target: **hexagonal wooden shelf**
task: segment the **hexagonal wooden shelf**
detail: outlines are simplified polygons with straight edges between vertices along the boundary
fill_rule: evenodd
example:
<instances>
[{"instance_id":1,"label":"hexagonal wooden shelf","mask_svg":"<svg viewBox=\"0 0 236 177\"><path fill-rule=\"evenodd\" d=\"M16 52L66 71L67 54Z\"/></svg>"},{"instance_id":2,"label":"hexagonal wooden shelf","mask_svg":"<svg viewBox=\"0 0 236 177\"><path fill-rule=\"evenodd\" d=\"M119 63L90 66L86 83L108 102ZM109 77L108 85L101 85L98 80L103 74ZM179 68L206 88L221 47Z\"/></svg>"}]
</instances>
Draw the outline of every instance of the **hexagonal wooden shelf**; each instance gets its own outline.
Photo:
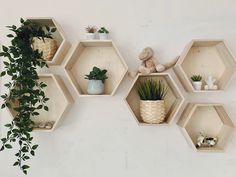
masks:
<instances>
[{"instance_id":1,"label":"hexagonal wooden shelf","mask_svg":"<svg viewBox=\"0 0 236 177\"><path fill-rule=\"evenodd\" d=\"M189 103L183 113L177 124L179 125L187 141L194 150L202 152L220 152L224 151L226 144L230 138L233 132L235 127L229 116L226 113L222 104L199 104ZM195 144L197 143L198 134L202 133L208 136L217 137L218 139L216 146L212 147L195 148Z\"/></svg>"},{"instance_id":2,"label":"hexagonal wooden shelf","mask_svg":"<svg viewBox=\"0 0 236 177\"><path fill-rule=\"evenodd\" d=\"M235 58L234 57L224 41L222 40L192 40L185 48L180 57L174 69L176 73L183 85L186 90L190 92L208 92L215 91L224 90L234 75L235 74L236 66ZM218 86L218 90L202 90L198 91L194 89L191 83L191 79L190 79L192 75L198 75L198 74L202 75L204 79L210 75L216 78L216 83Z\"/></svg>"},{"instance_id":3,"label":"hexagonal wooden shelf","mask_svg":"<svg viewBox=\"0 0 236 177\"><path fill-rule=\"evenodd\" d=\"M155 73L148 75L138 74L135 79L125 99L125 101L131 112L133 116L139 125L159 125L168 124L172 123L176 116L180 108L184 101L184 98L172 77L169 73ZM137 82L141 80L147 79L151 78L155 80L160 80L167 86L168 90L168 92L165 98L166 114L166 119L164 123L160 124L150 124L143 122L143 121L140 115L140 108L139 101L140 99L137 93L136 86L137 88Z\"/></svg>"},{"instance_id":4,"label":"hexagonal wooden shelf","mask_svg":"<svg viewBox=\"0 0 236 177\"><path fill-rule=\"evenodd\" d=\"M67 39L65 34L60 26L56 21L54 18L50 17L29 17L26 19L28 19L40 25L46 25L50 27L56 27L57 29L55 33L54 32L52 36L57 42L58 48L56 53L51 61L47 61L47 64L50 65L60 65L66 54L70 46L70 44ZM46 30L45 28L44 30Z\"/></svg>"},{"instance_id":5,"label":"hexagonal wooden shelf","mask_svg":"<svg viewBox=\"0 0 236 177\"><path fill-rule=\"evenodd\" d=\"M65 70L68 77L70 81L74 88L80 96L112 96L115 92L124 77L127 72L128 68L123 58L113 42L110 40L103 41L101 40L93 40L89 41L85 40L87 41L82 41L78 43L73 52L71 56L65 65ZM104 94L100 95L87 95L87 84L88 80L84 79L86 73L87 75L92 69L94 65L102 69L107 69L107 74L108 78L105 82L105 90Z\"/></svg>"},{"instance_id":6,"label":"hexagonal wooden shelf","mask_svg":"<svg viewBox=\"0 0 236 177\"><path fill-rule=\"evenodd\" d=\"M49 107L49 111L42 110L38 111L41 114L33 119L34 123L50 122L54 122L52 129L45 129L35 128L34 131L37 131L50 132L54 130L59 126L59 123L69 109L73 102L73 100L69 92L62 81L59 76L52 74L41 74L39 75L40 81L44 82L47 86L44 90L45 94L49 99L49 101L45 104ZM15 116L15 112L13 110L9 110L13 118Z\"/></svg>"}]
</instances>

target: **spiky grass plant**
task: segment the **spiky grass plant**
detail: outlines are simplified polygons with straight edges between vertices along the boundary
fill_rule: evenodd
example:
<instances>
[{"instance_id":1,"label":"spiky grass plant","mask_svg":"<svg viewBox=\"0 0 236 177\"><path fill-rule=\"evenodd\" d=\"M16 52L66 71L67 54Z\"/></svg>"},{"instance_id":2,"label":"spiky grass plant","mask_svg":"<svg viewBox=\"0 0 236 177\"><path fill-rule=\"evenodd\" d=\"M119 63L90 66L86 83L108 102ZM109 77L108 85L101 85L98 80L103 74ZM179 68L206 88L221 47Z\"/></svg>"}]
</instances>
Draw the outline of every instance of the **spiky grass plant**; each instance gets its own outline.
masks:
<instances>
[{"instance_id":1,"label":"spiky grass plant","mask_svg":"<svg viewBox=\"0 0 236 177\"><path fill-rule=\"evenodd\" d=\"M140 81L137 85L137 91L139 96L141 100L154 100L152 101L159 100L164 100L165 96L167 95L168 89L166 85L160 80L156 81L152 79L146 79L148 80Z\"/></svg>"},{"instance_id":2,"label":"spiky grass plant","mask_svg":"<svg viewBox=\"0 0 236 177\"><path fill-rule=\"evenodd\" d=\"M87 26L85 29L87 33L95 33L97 30L98 29L94 26Z\"/></svg>"},{"instance_id":3,"label":"spiky grass plant","mask_svg":"<svg viewBox=\"0 0 236 177\"><path fill-rule=\"evenodd\" d=\"M193 75L191 78L192 81L195 82L200 82L202 80L202 76L200 75Z\"/></svg>"}]
</instances>

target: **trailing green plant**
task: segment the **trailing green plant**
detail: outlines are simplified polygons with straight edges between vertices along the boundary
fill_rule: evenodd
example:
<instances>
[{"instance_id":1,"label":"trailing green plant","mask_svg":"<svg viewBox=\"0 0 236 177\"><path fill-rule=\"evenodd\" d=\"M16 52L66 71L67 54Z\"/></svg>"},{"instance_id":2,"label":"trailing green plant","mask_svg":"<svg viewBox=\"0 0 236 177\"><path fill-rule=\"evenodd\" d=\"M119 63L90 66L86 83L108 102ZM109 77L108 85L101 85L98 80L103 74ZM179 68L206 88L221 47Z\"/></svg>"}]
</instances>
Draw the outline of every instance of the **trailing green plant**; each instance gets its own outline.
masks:
<instances>
[{"instance_id":1,"label":"trailing green plant","mask_svg":"<svg viewBox=\"0 0 236 177\"><path fill-rule=\"evenodd\" d=\"M156 81L152 79L146 79L148 80L140 81L137 85L137 92L141 100L164 100L165 96L167 95L168 89L166 85L160 80Z\"/></svg>"},{"instance_id":2,"label":"trailing green plant","mask_svg":"<svg viewBox=\"0 0 236 177\"><path fill-rule=\"evenodd\" d=\"M98 32L99 33L104 33L108 34L109 32L105 27L101 27Z\"/></svg>"},{"instance_id":3,"label":"trailing green plant","mask_svg":"<svg viewBox=\"0 0 236 177\"><path fill-rule=\"evenodd\" d=\"M97 30L98 29L94 26L87 26L85 29L87 33L95 33Z\"/></svg>"},{"instance_id":4,"label":"trailing green plant","mask_svg":"<svg viewBox=\"0 0 236 177\"><path fill-rule=\"evenodd\" d=\"M6 137L1 139L2 144L0 151L7 149L11 149L14 145L18 145L19 149L15 154L16 158L17 158L13 166L18 166L26 175L30 166L24 163L31 157L35 155L35 151L39 145L33 144L33 138L31 132L33 131L34 123L31 118L36 118L39 114L39 110L43 109L48 112L48 109L46 102L49 100L44 93L44 89L47 85L44 83L39 81L39 77L37 71L37 67L43 68L44 67L48 67L45 61L42 57L43 53L33 49L32 47L33 37L37 37L41 39L47 38L51 38L52 33L56 31L56 28L51 28L47 26L41 26L29 20L20 19L21 25L18 27L14 25L6 27L13 33L6 36L11 39L11 45L7 47L2 45L2 50L0 56L5 58L3 62L4 64L4 68L0 75L1 77L8 75L12 80L4 85L9 91L1 96L3 103L0 108L7 108L15 112L14 118L10 123L5 125L8 129Z\"/></svg>"},{"instance_id":5,"label":"trailing green plant","mask_svg":"<svg viewBox=\"0 0 236 177\"><path fill-rule=\"evenodd\" d=\"M192 81L194 82L198 82L202 80L202 76L200 75L193 75L191 78Z\"/></svg>"},{"instance_id":6,"label":"trailing green plant","mask_svg":"<svg viewBox=\"0 0 236 177\"><path fill-rule=\"evenodd\" d=\"M85 79L92 80L101 80L103 82L107 79L109 78L106 76L107 70L103 69L105 70L102 70L99 68L95 66L94 65L93 69L89 74L85 75Z\"/></svg>"}]
</instances>

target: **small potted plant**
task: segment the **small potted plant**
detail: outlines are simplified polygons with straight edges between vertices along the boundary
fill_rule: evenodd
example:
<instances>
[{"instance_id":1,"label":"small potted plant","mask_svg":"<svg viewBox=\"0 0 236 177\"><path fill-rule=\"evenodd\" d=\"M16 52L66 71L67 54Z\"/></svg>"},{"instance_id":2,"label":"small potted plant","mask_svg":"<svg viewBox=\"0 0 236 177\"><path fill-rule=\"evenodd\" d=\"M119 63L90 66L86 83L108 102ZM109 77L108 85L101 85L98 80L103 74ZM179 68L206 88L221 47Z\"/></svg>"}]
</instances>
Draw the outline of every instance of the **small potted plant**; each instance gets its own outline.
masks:
<instances>
[{"instance_id":1,"label":"small potted plant","mask_svg":"<svg viewBox=\"0 0 236 177\"><path fill-rule=\"evenodd\" d=\"M94 26L88 26L84 29L86 29L86 38L89 40L94 40L96 38L96 34L97 28Z\"/></svg>"},{"instance_id":2,"label":"small potted plant","mask_svg":"<svg viewBox=\"0 0 236 177\"><path fill-rule=\"evenodd\" d=\"M192 83L192 84L195 90L201 90L202 86L202 76L200 75L194 75L191 77Z\"/></svg>"},{"instance_id":3,"label":"small potted plant","mask_svg":"<svg viewBox=\"0 0 236 177\"><path fill-rule=\"evenodd\" d=\"M102 70L99 68L95 66L94 66L92 71L87 75L85 75L85 79L88 79L89 80L87 90L88 94L94 95L103 94L104 92L104 84L105 80L109 77L106 76L107 70Z\"/></svg>"},{"instance_id":4,"label":"small potted plant","mask_svg":"<svg viewBox=\"0 0 236 177\"><path fill-rule=\"evenodd\" d=\"M142 81L140 81L137 86L137 91L140 98L140 114L143 121L147 123L154 124L159 124L164 122L165 120L165 104L164 99L166 95L168 90L166 86L162 82L161 80L158 81L151 79Z\"/></svg>"},{"instance_id":5,"label":"small potted plant","mask_svg":"<svg viewBox=\"0 0 236 177\"><path fill-rule=\"evenodd\" d=\"M52 34L57 30L56 28L52 28L48 26L45 26L47 36L43 38L41 37L33 37L32 40L32 48L39 51L39 53L42 52L42 58L47 61L51 61L52 60L54 56L57 51L58 47L57 42L54 38L53 40ZM37 32L39 33L41 31L37 31L36 34ZM35 26L37 25L36 23Z\"/></svg>"},{"instance_id":6,"label":"small potted plant","mask_svg":"<svg viewBox=\"0 0 236 177\"><path fill-rule=\"evenodd\" d=\"M99 34L99 39L102 40L107 40L108 38L109 31L104 27L101 27L98 32Z\"/></svg>"}]
</instances>

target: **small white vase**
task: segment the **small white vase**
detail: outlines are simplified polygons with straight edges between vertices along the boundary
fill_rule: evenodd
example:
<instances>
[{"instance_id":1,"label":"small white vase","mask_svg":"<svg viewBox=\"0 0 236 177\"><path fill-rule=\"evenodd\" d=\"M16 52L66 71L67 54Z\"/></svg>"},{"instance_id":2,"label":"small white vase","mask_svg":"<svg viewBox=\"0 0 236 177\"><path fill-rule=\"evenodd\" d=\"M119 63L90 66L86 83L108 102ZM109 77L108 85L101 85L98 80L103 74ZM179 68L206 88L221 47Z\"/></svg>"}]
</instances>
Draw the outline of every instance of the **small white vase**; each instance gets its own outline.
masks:
<instances>
[{"instance_id":1,"label":"small white vase","mask_svg":"<svg viewBox=\"0 0 236 177\"><path fill-rule=\"evenodd\" d=\"M202 81L193 81L192 84L195 90L201 90L202 88Z\"/></svg>"},{"instance_id":2,"label":"small white vase","mask_svg":"<svg viewBox=\"0 0 236 177\"><path fill-rule=\"evenodd\" d=\"M89 79L88 84L87 90L88 94L95 95L103 94L104 92L104 83L100 80L90 80Z\"/></svg>"},{"instance_id":3,"label":"small white vase","mask_svg":"<svg viewBox=\"0 0 236 177\"><path fill-rule=\"evenodd\" d=\"M92 40L96 39L96 34L94 33L86 33L86 37L88 40Z\"/></svg>"},{"instance_id":4,"label":"small white vase","mask_svg":"<svg viewBox=\"0 0 236 177\"><path fill-rule=\"evenodd\" d=\"M99 39L102 40L108 40L108 33L99 33Z\"/></svg>"}]
</instances>

